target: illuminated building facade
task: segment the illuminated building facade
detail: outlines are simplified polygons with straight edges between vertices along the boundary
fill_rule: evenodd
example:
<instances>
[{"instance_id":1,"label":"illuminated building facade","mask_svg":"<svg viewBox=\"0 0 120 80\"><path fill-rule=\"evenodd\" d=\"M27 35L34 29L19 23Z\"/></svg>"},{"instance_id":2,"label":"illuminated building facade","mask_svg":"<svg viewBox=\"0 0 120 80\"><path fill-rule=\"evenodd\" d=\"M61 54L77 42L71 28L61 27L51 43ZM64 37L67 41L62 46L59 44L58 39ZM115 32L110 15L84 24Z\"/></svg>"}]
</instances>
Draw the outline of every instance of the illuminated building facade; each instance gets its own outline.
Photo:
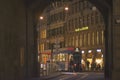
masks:
<instances>
[{"instance_id":1,"label":"illuminated building facade","mask_svg":"<svg viewBox=\"0 0 120 80\"><path fill-rule=\"evenodd\" d=\"M82 64L86 65L86 61L89 61L91 65L92 63L93 62L99 64L102 66L103 66L104 45L104 31L105 27L102 15L101 14L96 7L86 0L74 0L70 2L55 2L50 5L43 13L42 16L44 16L44 19L40 21L39 25L40 29L40 42L38 51L42 54L42 56L41 58L44 63L46 63L46 61L50 59L51 51L52 49L54 54L53 56L53 60L59 62L59 61L63 62L64 66L65 66L64 69L67 70L69 65L68 66L69 61L72 57L72 52L75 47L79 47L81 49L82 57ZM69 9L70 10L66 11L64 9L66 5L67 5ZM90 65L89 67L91 67ZM39 42L39 39L38 40ZM51 47L52 46L54 47Z\"/></svg>"}]
</instances>

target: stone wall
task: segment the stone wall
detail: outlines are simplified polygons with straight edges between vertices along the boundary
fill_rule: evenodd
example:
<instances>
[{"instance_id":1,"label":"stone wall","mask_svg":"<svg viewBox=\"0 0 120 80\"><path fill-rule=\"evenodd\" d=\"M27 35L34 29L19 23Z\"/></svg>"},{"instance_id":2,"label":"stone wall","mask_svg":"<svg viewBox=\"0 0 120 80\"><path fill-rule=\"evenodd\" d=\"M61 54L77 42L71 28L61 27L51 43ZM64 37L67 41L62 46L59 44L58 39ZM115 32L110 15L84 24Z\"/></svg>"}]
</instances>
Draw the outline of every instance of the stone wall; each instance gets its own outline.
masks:
<instances>
[{"instance_id":1,"label":"stone wall","mask_svg":"<svg viewBox=\"0 0 120 80\"><path fill-rule=\"evenodd\" d=\"M37 55L36 38L35 33L36 35L35 26L36 26L34 22L34 12L30 9L25 6L24 0L0 0L0 80L23 80L23 79L32 77L37 75L39 71L37 66ZM109 33L108 33L110 38L109 39L113 38L111 39L113 40L108 41L108 46L110 45L110 48L108 47L108 50L110 57L108 56L110 60L111 61L113 61L113 65L109 65L110 68L111 66L112 80L117 80L120 78L119 74L120 76L120 39L119 41L120 35L120 23L116 23L115 21L120 19L120 0L113 0L113 13L110 19L112 18L113 23L110 28L112 29L108 29ZM112 33L111 35L110 33L111 31ZM110 63L112 63L111 62L107 62ZM112 59L111 57L112 55ZM109 61L108 59L107 61ZM110 50L111 49L113 50Z\"/></svg>"},{"instance_id":2,"label":"stone wall","mask_svg":"<svg viewBox=\"0 0 120 80\"><path fill-rule=\"evenodd\" d=\"M113 29L112 27L113 31L113 67L112 76L112 80L116 80L120 79L120 0L113 0L113 27L112 25ZM117 21L118 19L118 23Z\"/></svg>"},{"instance_id":3,"label":"stone wall","mask_svg":"<svg viewBox=\"0 0 120 80\"><path fill-rule=\"evenodd\" d=\"M32 66L33 66L31 62L32 58L31 54L33 53L33 49L32 49L34 45L33 40L33 32L32 25L27 25L28 20L25 18L27 18L26 15L28 15L26 11L26 8L24 3L23 0L0 0L0 80L23 80L24 77L28 77L32 75ZM30 21L31 19L29 21L29 23L33 24ZM27 27L30 26L29 28Z\"/></svg>"}]
</instances>

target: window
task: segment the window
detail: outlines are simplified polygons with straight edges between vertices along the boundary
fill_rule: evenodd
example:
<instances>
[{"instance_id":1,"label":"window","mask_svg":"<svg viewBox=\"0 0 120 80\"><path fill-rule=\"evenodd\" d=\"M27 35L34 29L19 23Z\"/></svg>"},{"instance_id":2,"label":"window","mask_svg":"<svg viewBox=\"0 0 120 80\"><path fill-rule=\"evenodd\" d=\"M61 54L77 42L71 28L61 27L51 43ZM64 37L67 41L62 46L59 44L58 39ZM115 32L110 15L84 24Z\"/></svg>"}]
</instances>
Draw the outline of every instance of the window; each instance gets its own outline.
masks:
<instances>
[{"instance_id":1,"label":"window","mask_svg":"<svg viewBox=\"0 0 120 80\"><path fill-rule=\"evenodd\" d=\"M44 31L41 31L41 38L46 38L46 30L42 30Z\"/></svg>"},{"instance_id":2,"label":"window","mask_svg":"<svg viewBox=\"0 0 120 80\"><path fill-rule=\"evenodd\" d=\"M82 24L82 20L80 16L79 18L79 26L80 28Z\"/></svg>"},{"instance_id":3,"label":"window","mask_svg":"<svg viewBox=\"0 0 120 80\"><path fill-rule=\"evenodd\" d=\"M67 43L69 47L71 43L71 38L69 37L68 36Z\"/></svg>"},{"instance_id":4,"label":"window","mask_svg":"<svg viewBox=\"0 0 120 80\"><path fill-rule=\"evenodd\" d=\"M102 44L104 44L104 31L102 29Z\"/></svg>"},{"instance_id":5,"label":"window","mask_svg":"<svg viewBox=\"0 0 120 80\"><path fill-rule=\"evenodd\" d=\"M88 5L88 2L87 1L83 1L84 10L85 9L86 9Z\"/></svg>"},{"instance_id":6,"label":"window","mask_svg":"<svg viewBox=\"0 0 120 80\"><path fill-rule=\"evenodd\" d=\"M99 44L99 32L97 30L97 44Z\"/></svg>"},{"instance_id":7,"label":"window","mask_svg":"<svg viewBox=\"0 0 120 80\"><path fill-rule=\"evenodd\" d=\"M69 44L68 39L69 41L68 37L67 37L65 41L65 47L68 47L68 42Z\"/></svg>"},{"instance_id":8,"label":"window","mask_svg":"<svg viewBox=\"0 0 120 80\"><path fill-rule=\"evenodd\" d=\"M74 5L74 13L78 12L77 11L77 7L78 9L77 4L76 2Z\"/></svg>"},{"instance_id":9,"label":"window","mask_svg":"<svg viewBox=\"0 0 120 80\"><path fill-rule=\"evenodd\" d=\"M75 37L73 35L72 39L73 37L72 42L72 46L74 46L75 41Z\"/></svg>"},{"instance_id":10,"label":"window","mask_svg":"<svg viewBox=\"0 0 120 80\"><path fill-rule=\"evenodd\" d=\"M85 26L85 16L83 16L83 26Z\"/></svg>"},{"instance_id":11,"label":"window","mask_svg":"<svg viewBox=\"0 0 120 80\"><path fill-rule=\"evenodd\" d=\"M93 31L92 36L92 43L94 46L95 42L95 35Z\"/></svg>"},{"instance_id":12,"label":"window","mask_svg":"<svg viewBox=\"0 0 120 80\"><path fill-rule=\"evenodd\" d=\"M76 46L77 48L78 44L78 34L76 37L76 42L75 40Z\"/></svg>"},{"instance_id":13,"label":"window","mask_svg":"<svg viewBox=\"0 0 120 80\"><path fill-rule=\"evenodd\" d=\"M100 43L98 44L102 45L102 31L100 31L99 34L100 37L99 40Z\"/></svg>"},{"instance_id":14,"label":"window","mask_svg":"<svg viewBox=\"0 0 120 80\"><path fill-rule=\"evenodd\" d=\"M89 46L91 41L90 40L90 33L88 33L88 44Z\"/></svg>"},{"instance_id":15,"label":"window","mask_svg":"<svg viewBox=\"0 0 120 80\"><path fill-rule=\"evenodd\" d=\"M99 16L97 12L95 12L95 24L98 24L99 22Z\"/></svg>"},{"instance_id":16,"label":"window","mask_svg":"<svg viewBox=\"0 0 120 80\"><path fill-rule=\"evenodd\" d=\"M94 14L92 12L91 17L91 25L95 24L94 23Z\"/></svg>"},{"instance_id":17,"label":"window","mask_svg":"<svg viewBox=\"0 0 120 80\"><path fill-rule=\"evenodd\" d=\"M43 52L44 50L44 46L43 42L40 46L40 52Z\"/></svg>"},{"instance_id":18,"label":"window","mask_svg":"<svg viewBox=\"0 0 120 80\"><path fill-rule=\"evenodd\" d=\"M83 10L83 2L80 2L80 10Z\"/></svg>"},{"instance_id":19,"label":"window","mask_svg":"<svg viewBox=\"0 0 120 80\"><path fill-rule=\"evenodd\" d=\"M89 21L89 15L87 15L86 18L86 25L90 25L89 24L90 19Z\"/></svg>"},{"instance_id":20,"label":"window","mask_svg":"<svg viewBox=\"0 0 120 80\"><path fill-rule=\"evenodd\" d=\"M84 46L86 46L86 34L84 34Z\"/></svg>"},{"instance_id":21,"label":"window","mask_svg":"<svg viewBox=\"0 0 120 80\"><path fill-rule=\"evenodd\" d=\"M82 39L83 41L82 33L80 36L80 46L84 45L81 43L83 43Z\"/></svg>"},{"instance_id":22,"label":"window","mask_svg":"<svg viewBox=\"0 0 120 80\"><path fill-rule=\"evenodd\" d=\"M77 19L76 17L74 21L75 27L75 28L79 27L77 25Z\"/></svg>"},{"instance_id":23,"label":"window","mask_svg":"<svg viewBox=\"0 0 120 80\"><path fill-rule=\"evenodd\" d=\"M100 16L100 23L101 23L105 22L103 20L103 18L104 17Z\"/></svg>"}]
</instances>

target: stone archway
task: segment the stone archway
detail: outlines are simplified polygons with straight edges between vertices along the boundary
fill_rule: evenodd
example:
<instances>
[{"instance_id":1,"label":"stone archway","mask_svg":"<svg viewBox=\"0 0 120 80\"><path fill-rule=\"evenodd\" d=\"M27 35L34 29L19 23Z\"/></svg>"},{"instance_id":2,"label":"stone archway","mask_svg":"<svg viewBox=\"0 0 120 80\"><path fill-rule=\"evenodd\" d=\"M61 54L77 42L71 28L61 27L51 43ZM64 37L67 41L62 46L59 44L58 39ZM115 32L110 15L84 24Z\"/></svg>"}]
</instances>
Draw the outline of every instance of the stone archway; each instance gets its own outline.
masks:
<instances>
[{"instance_id":1,"label":"stone archway","mask_svg":"<svg viewBox=\"0 0 120 80\"><path fill-rule=\"evenodd\" d=\"M0 53L0 63L2 64L0 67L0 80L9 80L7 79L16 80L20 80L24 78L29 78L34 77L39 75L37 66L37 57L35 53L37 52L36 47L36 40L34 40L35 36L35 34L33 30L37 20L38 15L42 12L45 7L53 0L8 0L1 0L0 3L1 7L0 32L1 37ZM120 59L120 53L119 55L120 49L120 40L119 42L120 36L119 38L120 32L120 21L119 23L120 17L120 9L119 11L120 5L120 0L88 0L90 1L97 6L103 14L104 18L105 18L106 26L105 37L106 35L106 52L107 54L105 56L106 67L105 74L106 80L118 80L120 77L120 63L119 65ZM24 66L21 66L20 61L20 49L22 53L23 49L25 55L23 61L24 59ZM17 71L17 73L15 69L19 70ZM35 63L35 67L34 65Z\"/></svg>"},{"instance_id":2,"label":"stone archway","mask_svg":"<svg viewBox=\"0 0 120 80\"><path fill-rule=\"evenodd\" d=\"M112 48L112 25L111 27L112 23L111 17L112 15L112 4L111 4L106 1L104 1L98 0L98 2L94 0L90 0L90 2L94 4L100 11L103 16L105 24L105 33L104 31L105 35L104 33L105 41L105 49L104 60L105 64L104 62L105 68L104 74L105 76L105 80L110 80L112 76L111 70L112 72L112 64L113 66L112 58L113 60L112 54L108 54L111 53L113 53Z\"/></svg>"},{"instance_id":3,"label":"stone archway","mask_svg":"<svg viewBox=\"0 0 120 80\"><path fill-rule=\"evenodd\" d=\"M105 53L107 54L103 55L106 57L104 57L105 61L105 76L106 80L108 77L110 79L112 74L111 73L111 68L112 70L111 65L113 64L112 61L113 57L112 59L112 54L110 55L108 54L112 52L112 25L111 27L112 23L111 17L112 15L112 0L111 1L110 3L108 0L96 0L98 1L92 0L88 0L97 7L100 11L103 16L105 24L105 48L106 46ZM48 2L46 1L38 1L37 3L37 0L36 0L35 4L34 2L31 7L31 4L30 7L32 10L35 16L34 15L34 24L37 24L35 22L36 22L39 16L43 10L48 4L49 6L49 3L55 0L49 1ZM44 5L44 6L40 4L43 3Z\"/></svg>"}]
</instances>

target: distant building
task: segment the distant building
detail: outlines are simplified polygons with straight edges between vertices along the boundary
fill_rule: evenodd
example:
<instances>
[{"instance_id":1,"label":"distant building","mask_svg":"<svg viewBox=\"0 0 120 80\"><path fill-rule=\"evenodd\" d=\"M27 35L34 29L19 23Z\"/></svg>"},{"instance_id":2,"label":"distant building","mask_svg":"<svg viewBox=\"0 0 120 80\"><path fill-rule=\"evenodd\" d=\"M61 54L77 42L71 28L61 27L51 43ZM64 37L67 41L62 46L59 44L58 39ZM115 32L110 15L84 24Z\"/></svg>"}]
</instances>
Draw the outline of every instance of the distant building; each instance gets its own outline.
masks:
<instances>
[{"instance_id":1,"label":"distant building","mask_svg":"<svg viewBox=\"0 0 120 80\"><path fill-rule=\"evenodd\" d=\"M55 2L50 5L46 8L41 16L45 17L44 18L44 19L39 21L38 24L38 40L39 44L38 45L38 50L41 56L41 62L44 63L51 58L51 51L53 51L53 61L57 61L62 63L63 65L64 63L64 69L67 70L69 65L68 66L69 61L72 57L72 50L73 52L75 47L79 47L81 49L82 57L82 63L86 65L85 63L87 60L91 63L90 64L93 62L100 63L101 66L103 66L103 58L105 46L104 41L104 33L105 27L102 15L101 14L97 8L96 10L96 7L86 0L73 0L70 2ZM68 7L68 10L65 10L65 7Z\"/></svg>"}]
</instances>

